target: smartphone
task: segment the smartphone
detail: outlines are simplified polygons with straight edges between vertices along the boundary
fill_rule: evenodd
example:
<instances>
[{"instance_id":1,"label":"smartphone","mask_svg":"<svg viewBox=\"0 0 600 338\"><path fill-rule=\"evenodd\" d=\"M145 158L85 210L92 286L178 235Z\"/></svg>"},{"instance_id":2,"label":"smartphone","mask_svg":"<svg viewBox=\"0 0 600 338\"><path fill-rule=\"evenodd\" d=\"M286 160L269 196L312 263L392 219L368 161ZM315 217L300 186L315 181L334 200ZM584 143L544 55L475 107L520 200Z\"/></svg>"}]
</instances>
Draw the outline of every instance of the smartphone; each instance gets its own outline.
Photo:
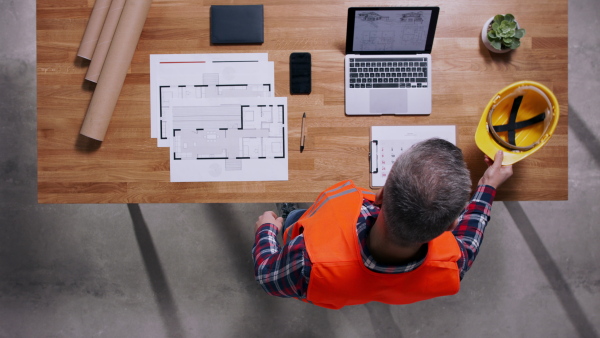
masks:
<instances>
[{"instance_id":1,"label":"smartphone","mask_svg":"<svg viewBox=\"0 0 600 338\"><path fill-rule=\"evenodd\" d=\"M310 94L311 90L311 53L290 53L290 94Z\"/></svg>"}]
</instances>

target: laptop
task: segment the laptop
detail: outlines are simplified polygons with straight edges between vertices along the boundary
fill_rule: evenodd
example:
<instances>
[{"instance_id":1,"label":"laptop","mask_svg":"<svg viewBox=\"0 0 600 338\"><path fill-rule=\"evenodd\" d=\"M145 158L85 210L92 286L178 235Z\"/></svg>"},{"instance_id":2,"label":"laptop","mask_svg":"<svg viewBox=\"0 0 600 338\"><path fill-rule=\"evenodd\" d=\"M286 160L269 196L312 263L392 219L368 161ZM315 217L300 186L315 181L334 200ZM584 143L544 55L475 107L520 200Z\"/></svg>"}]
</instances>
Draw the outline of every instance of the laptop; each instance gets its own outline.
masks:
<instances>
[{"instance_id":1,"label":"laptop","mask_svg":"<svg viewBox=\"0 0 600 338\"><path fill-rule=\"evenodd\" d=\"M345 111L347 115L430 115L432 107L431 74L431 51L439 13L439 7L356 7L348 9L345 67Z\"/></svg>"}]
</instances>

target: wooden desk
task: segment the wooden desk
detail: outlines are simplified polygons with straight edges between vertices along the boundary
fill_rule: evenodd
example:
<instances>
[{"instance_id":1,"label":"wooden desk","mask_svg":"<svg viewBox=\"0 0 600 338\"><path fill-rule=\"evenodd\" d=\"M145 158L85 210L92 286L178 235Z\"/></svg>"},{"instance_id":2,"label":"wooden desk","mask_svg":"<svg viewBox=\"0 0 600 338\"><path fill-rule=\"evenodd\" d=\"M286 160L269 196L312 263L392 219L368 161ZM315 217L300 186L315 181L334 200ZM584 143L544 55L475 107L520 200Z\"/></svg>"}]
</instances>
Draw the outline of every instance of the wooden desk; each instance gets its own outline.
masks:
<instances>
[{"instance_id":1,"label":"wooden desk","mask_svg":"<svg viewBox=\"0 0 600 338\"><path fill-rule=\"evenodd\" d=\"M452 124L457 126L458 144L463 150L475 184L485 169L483 158L474 141L476 126L487 103L496 92L511 83L521 80L539 81L549 87L557 95L561 111L559 124L553 137L545 147L514 167L515 175L499 190L499 200L563 200L568 198L568 82L567 73L568 49L567 0L447 1L442 4L433 50L433 113L426 117L347 117L344 113L343 65L345 42L347 7L366 4L339 0L265 0L265 44L258 45L210 46L209 41L209 5L214 4L245 4L245 1L154 0L104 142L97 144L78 134L94 88L83 80L88 64L77 58L76 53L94 2L90 0L37 0L38 143L38 198L40 203L294 202L310 202L325 188L343 179L351 179L361 186L369 186L368 159L369 125L409 125ZM156 140L150 138L149 54L170 53L221 53L268 52L270 60L275 61L276 80L276 96L287 96L289 108L289 182L169 183L169 149L156 147ZM481 28L489 17L508 11L513 13L527 33L519 50L503 55L491 55L480 41ZM313 59L313 92L308 96L289 95L289 54L296 51L311 52ZM302 112L307 114L307 138L304 153L298 151ZM387 6L400 5L397 1L379 1L376 5Z\"/></svg>"}]
</instances>

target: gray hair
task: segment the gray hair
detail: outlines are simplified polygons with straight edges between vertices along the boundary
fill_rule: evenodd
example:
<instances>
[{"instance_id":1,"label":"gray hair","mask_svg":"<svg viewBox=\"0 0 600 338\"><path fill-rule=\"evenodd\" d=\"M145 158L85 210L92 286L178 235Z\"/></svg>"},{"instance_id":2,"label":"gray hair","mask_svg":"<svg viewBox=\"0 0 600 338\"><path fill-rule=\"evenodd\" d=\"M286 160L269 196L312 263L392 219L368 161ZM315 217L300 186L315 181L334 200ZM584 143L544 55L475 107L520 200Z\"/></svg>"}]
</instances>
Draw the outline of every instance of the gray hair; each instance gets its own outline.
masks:
<instances>
[{"instance_id":1,"label":"gray hair","mask_svg":"<svg viewBox=\"0 0 600 338\"><path fill-rule=\"evenodd\" d=\"M442 234L457 218L465 207L469 199L471 184L470 174L463 159L462 151L450 142L441 139L433 138L416 144L401 154L395 162L384 185L382 211L391 240L395 243L402 245L409 245L426 243Z\"/></svg>"}]
</instances>

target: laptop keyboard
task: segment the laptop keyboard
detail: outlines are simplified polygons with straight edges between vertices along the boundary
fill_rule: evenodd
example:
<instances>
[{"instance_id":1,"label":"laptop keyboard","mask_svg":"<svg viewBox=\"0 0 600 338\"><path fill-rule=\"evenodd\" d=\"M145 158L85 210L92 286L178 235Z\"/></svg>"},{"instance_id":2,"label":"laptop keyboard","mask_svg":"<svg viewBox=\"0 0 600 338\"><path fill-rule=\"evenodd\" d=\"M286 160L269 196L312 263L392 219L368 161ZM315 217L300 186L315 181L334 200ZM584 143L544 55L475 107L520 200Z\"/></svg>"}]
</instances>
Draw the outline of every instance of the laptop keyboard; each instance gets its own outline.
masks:
<instances>
[{"instance_id":1,"label":"laptop keyboard","mask_svg":"<svg viewBox=\"0 0 600 338\"><path fill-rule=\"evenodd\" d=\"M395 57L391 58L349 58L350 78L349 84L350 88L427 88L428 84L427 76L428 68L426 58L414 57L410 57L402 58Z\"/></svg>"}]
</instances>

